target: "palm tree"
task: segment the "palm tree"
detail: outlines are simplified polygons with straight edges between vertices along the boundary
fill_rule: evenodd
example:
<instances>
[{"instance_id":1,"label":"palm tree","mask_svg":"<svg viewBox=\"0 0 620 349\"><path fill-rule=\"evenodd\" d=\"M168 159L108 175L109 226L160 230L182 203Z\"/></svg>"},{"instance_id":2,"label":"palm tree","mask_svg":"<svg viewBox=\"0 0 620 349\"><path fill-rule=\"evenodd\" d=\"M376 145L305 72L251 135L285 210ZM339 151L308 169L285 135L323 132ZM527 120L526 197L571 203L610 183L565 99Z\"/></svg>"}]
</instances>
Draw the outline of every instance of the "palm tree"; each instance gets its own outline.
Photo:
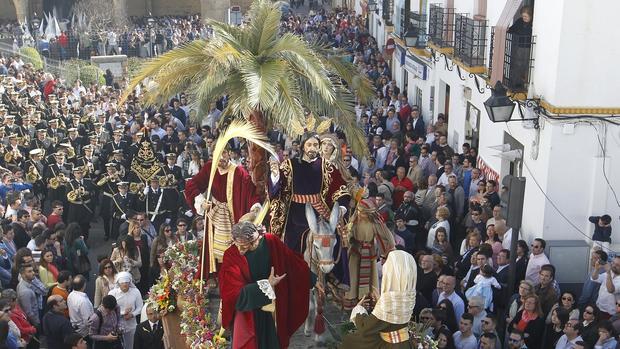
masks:
<instances>
[{"instance_id":1,"label":"palm tree","mask_svg":"<svg viewBox=\"0 0 620 349\"><path fill-rule=\"evenodd\" d=\"M243 26L238 27L212 20L207 22L213 29L213 37L208 40L197 40L162 55L149 62L131 82L125 93L125 98L140 83L146 79L156 83L146 91L146 103L151 105L164 102L175 94L185 90L202 111L207 110L208 104L223 95L228 95L228 102L220 127L235 118L244 118L263 132L273 125L280 126L288 136L294 137L302 134L311 115L326 116L342 129L352 150L359 154L367 152L366 142L363 132L356 124L355 107L357 97L365 101L374 95L370 81L360 73L355 66L344 59L344 52L323 46L319 43L309 43L293 33L280 33L281 12L277 5L267 0L257 0L252 4L249 15L250 22ZM260 195L264 195L267 173L266 155L262 148L250 144L250 169Z\"/></svg>"}]
</instances>

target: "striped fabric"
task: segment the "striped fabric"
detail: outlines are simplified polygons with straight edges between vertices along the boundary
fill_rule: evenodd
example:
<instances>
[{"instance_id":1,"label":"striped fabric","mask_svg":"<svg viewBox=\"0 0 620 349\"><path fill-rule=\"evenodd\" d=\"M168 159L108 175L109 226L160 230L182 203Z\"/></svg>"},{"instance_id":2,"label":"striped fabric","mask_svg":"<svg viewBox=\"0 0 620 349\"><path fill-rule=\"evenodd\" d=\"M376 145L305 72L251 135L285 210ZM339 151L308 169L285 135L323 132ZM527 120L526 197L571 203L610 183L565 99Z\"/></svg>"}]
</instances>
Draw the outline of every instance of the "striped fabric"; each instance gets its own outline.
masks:
<instances>
[{"instance_id":1,"label":"striped fabric","mask_svg":"<svg viewBox=\"0 0 620 349\"><path fill-rule=\"evenodd\" d=\"M409 338L409 333L407 327L402 328L396 331L386 332L380 332L380 337L381 337L383 341L388 342L386 343L396 344L408 341L410 337Z\"/></svg>"},{"instance_id":2,"label":"striped fabric","mask_svg":"<svg viewBox=\"0 0 620 349\"><path fill-rule=\"evenodd\" d=\"M372 243L362 242L360 246L359 251L360 256L358 282L359 282L358 289L358 293L361 298L361 295L369 294L371 290L372 264L376 257L374 253L374 247Z\"/></svg>"},{"instance_id":3,"label":"striped fabric","mask_svg":"<svg viewBox=\"0 0 620 349\"><path fill-rule=\"evenodd\" d=\"M227 203L219 202L213 198L212 199L213 205L211 209L207 214L209 222L213 228L213 253L216 260L221 263L223 259L223 255L226 249L230 246L232 239L231 235L232 225L232 215L228 208Z\"/></svg>"},{"instance_id":4,"label":"striped fabric","mask_svg":"<svg viewBox=\"0 0 620 349\"><path fill-rule=\"evenodd\" d=\"M322 197L318 194L293 194L292 201L298 203L310 203L317 212L324 218L329 218L330 214L330 210L321 198Z\"/></svg>"}]
</instances>

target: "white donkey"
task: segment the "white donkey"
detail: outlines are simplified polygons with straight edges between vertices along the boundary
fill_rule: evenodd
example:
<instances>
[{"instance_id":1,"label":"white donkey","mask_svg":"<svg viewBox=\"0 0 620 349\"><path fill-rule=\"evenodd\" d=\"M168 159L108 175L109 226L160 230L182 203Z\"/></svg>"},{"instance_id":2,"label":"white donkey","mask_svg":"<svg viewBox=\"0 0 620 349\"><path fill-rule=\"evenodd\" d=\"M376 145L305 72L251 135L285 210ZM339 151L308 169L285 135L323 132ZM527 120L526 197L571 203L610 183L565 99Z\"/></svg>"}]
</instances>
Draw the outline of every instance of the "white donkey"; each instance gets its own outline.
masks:
<instances>
[{"instance_id":1,"label":"white donkey","mask_svg":"<svg viewBox=\"0 0 620 349\"><path fill-rule=\"evenodd\" d=\"M335 262L333 257L333 253L337 240L336 230L339 219L339 206L335 204L330 215L329 222L319 216L318 221L314 210L310 204L306 202L305 211L309 229L306 240L306 247L304 251L304 259L308 264L312 272L316 274L321 285L325 288L324 276L330 272L334 268ZM325 332L325 328L323 314L324 297L314 290L310 298L309 313L305 323L304 332L305 336L310 336L311 332L315 334L314 342L324 342Z\"/></svg>"}]
</instances>

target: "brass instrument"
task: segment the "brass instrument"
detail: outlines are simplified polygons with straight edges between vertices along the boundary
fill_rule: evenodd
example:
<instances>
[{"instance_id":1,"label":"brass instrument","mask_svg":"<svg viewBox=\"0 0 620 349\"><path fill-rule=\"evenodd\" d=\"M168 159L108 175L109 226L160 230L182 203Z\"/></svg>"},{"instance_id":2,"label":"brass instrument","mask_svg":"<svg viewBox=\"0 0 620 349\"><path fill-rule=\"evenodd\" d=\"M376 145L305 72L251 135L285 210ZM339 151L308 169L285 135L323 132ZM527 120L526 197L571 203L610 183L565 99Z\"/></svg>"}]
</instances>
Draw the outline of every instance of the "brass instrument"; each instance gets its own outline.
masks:
<instances>
[{"instance_id":1,"label":"brass instrument","mask_svg":"<svg viewBox=\"0 0 620 349\"><path fill-rule=\"evenodd\" d=\"M67 198L69 202L74 203L79 199L82 199L83 196L87 194L86 193L85 188L80 186L79 188L72 190L67 193Z\"/></svg>"},{"instance_id":2,"label":"brass instrument","mask_svg":"<svg viewBox=\"0 0 620 349\"><path fill-rule=\"evenodd\" d=\"M12 149L4 154L4 160L6 163L10 163L14 161L16 161L22 157L22 155L20 151L16 149Z\"/></svg>"},{"instance_id":3,"label":"brass instrument","mask_svg":"<svg viewBox=\"0 0 620 349\"><path fill-rule=\"evenodd\" d=\"M163 187L168 187L175 186L176 184L176 179L173 174L166 174L168 175L161 176L160 179L160 185Z\"/></svg>"},{"instance_id":4,"label":"brass instrument","mask_svg":"<svg viewBox=\"0 0 620 349\"><path fill-rule=\"evenodd\" d=\"M75 150L73 147L69 147L68 149L67 147L67 158L70 159L75 158L76 155Z\"/></svg>"},{"instance_id":5,"label":"brass instrument","mask_svg":"<svg viewBox=\"0 0 620 349\"><path fill-rule=\"evenodd\" d=\"M59 173L61 174L57 176L52 178L49 180L49 184L51 189L56 189L61 185L67 183L68 181L64 174L65 173Z\"/></svg>"},{"instance_id":6,"label":"brass instrument","mask_svg":"<svg viewBox=\"0 0 620 349\"><path fill-rule=\"evenodd\" d=\"M26 180L31 183L34 183L42 179L42 178L36 166L32 165L29 169L26 175Z\"/></svg>"},{"instance_id":7,"label":"brass instrument","mask_svg":"<svg viewBox=\"0 0 620 349\"><path fill-rule=\"evenodd\" d=\"M96 186L101 186L105 184L105 183L109 181L113 181L114 182L119 180L119 176L118 173L114 173L113 175L106 175L99 180L96 184L98 185Z\"/></svg>"},{"instance_id":8,"label":"brass instrument","mask_svg":"<svg viewBox=\"0 0 620 349\"><path fill-rule=\"evenodd\" d=\"M144 200L145 195L144 194L145 183L130 183L129 189L130 191L131 192L138 195L138 197L140 200Z\"/></svg>"}]
</instances>

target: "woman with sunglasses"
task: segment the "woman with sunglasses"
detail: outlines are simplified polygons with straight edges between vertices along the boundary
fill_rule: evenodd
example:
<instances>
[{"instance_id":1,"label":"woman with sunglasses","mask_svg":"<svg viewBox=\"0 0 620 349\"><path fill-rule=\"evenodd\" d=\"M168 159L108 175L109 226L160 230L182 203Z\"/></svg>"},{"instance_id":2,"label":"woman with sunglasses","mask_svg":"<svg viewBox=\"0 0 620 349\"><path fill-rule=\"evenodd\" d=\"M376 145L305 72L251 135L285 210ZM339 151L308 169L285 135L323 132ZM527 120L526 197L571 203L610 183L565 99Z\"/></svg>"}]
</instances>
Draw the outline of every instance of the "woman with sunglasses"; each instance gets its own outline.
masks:
<instances>
[{"instance_id":1,"label":"woman with sunglasses","mask_svg":"<svg viewBox=\"0 0 620 349\"><path fill-rule=\"evenodd\" d=\"M172 229L171 225L167 223L163 223L160 227L159 235L154 239L151 245L150 258L150 262L152 268L157 266L157 255L163 255L168 248L172 246L178 242L176 235Z\"/></svg>"},{"instance_id":2,"label":"woman with sunglasses","mask_svg":"<svg viewBox=\"0 0 620 349\"><path fill-rule=\"evenodd\" d=\"M99 266L99 271L98 276L95 282L94 308L99 307L104 296L108 295L109 291L116 286L115 281L115 277L117 272L115 267L111 260L107 258L105 258L100 261Z\"/></svg>"},{"instance_id":3,"label":"woman with sunglasses","mask_svg":"<svg viewBox=\"0 0 620 349\"><path fill-rule=\"evenodd\" d=\"M508 326L508 330L517 329L525 334L525 343L528 349L547 349L542 347L542 341L545 328L545 324L539 298L535 294L530 294L524 298L523 309L518 312L517 313Z\"/></svg>"},{"instance_id":4,"label":"woman with sunglasses","mask_svg":"<svg viewBox=\"0 0 620 349\"><path fill-rule=\"evenodd\" d=\"M600 310L596 305L592 303L588 303L583 309L581 316L582 329L580 334L583 339L590 347L594 347L597 341L599 336L598 329L598 325L601 319L600 316Z\"/></svg>"},{"instance_id":5,"label":"woman with sunglasses","mask_svg":"<svg viewBox=\"0 0 620 349\"><path fill-rule=\"evenodd\" d=\"M576 297L574 293L570 291L564 291L556 304L553 305L552 310L558 308L563 308L569 312L569 318L578 320L580 316L580 312L576 304ZM550 311L546 319L546 324L551 324L551 313Z\"/></svg>"},{"instance_id":6,"label":"woman with sunglasses","mask_svg":"<svg viewBox=\"0 0 620 349\"><path fill-rule=\"evenodd\" d=\"M543 343L544 343L544 348L555 348L556 345L560 337L564 334L563 330L565 326L569 319L569 311L563 307L556 307L552 309L549 315L550 319L550 323L547 324L545 331Z\"/></svg>"}]
</instances>

